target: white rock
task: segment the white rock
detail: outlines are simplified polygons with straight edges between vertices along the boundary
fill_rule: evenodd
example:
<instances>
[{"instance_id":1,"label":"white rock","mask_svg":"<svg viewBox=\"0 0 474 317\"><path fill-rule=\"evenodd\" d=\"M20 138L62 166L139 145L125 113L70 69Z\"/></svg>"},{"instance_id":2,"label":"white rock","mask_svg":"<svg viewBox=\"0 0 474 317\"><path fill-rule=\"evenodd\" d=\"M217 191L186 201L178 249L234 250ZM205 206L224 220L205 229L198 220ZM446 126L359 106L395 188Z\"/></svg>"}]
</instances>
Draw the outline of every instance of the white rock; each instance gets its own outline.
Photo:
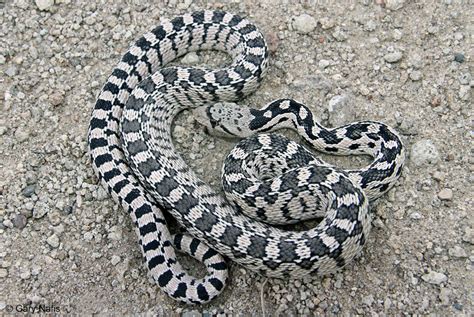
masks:
<instances>
[{"instance_id":1,"label":"white rock","mask_svg":"<svg viewBox=\"0 0 474 317\"><path fill-rule=\"evenodd\" d=\"M401 60L403 56L403 55L400 51L396 51L396 52L389 53L385 55L384 56L385 61L389 63L395 63Z\"/></svg>"},{"instance_id":2,"label":"white rock","mask_svg":"<svg viewBox=\"0 0 474 317\"><path fill-rule=\"evenodd\" d=\"M427 274L423 275L422 278L425 282L438 285L447 281L448 278L447 277L445 274L433 271L432 271Z\"/></svg>"},{"instance_id":3,"label":"white rock","mask_svg":"<svg viewBox=\"0 0 474 317\"><path fill-rule=\"evenodd\" d=\"M111 264L115 266L116 265L120 262L121 258L119 256L115 255L113 255L111 259Z\"/></svg>"},{"instance_id":4,"label":"white rock","mask_svg":"<svg viewBox=\"0 0 474 317\"><path fill-rule=\"evenodd\" d=\"M419 81L422 77L422 73L420 71L414 70L416 71L412 71L409 76L411 80L415 81Z\"/></svg>"},{"instance_id":5,"label":"white rock","mask_svg":"<svg viewBox=\"0 0 474 317\"><path fill-rule=\"evenodd\" d=\"M318 64L320 68L324 69L328 67L330 65L330 61L328 60L323 59L321 60L320 60Z\"/></svg>"},{"instance_id":6,"label":"white rock","mask_svg":"<svg viewBox=\"0 0 474 317\"><path fill-rule=\"evenodd\" d=\"M374 301L374 297L371 295L367 295L369 296L365 296L362 300L363 303L369 307L371 307Z\"/></svg>"},{"instance_id":7,"label":"white rock","mask_svg":"<svg viewBox=\"0 0 474 317\"><path fill-rule=\"evenodd\" d=\"M18 142L22 142L27 141L30 135L28 130L24 127L19 127L15 132L15 136Z\"/></svg>"},{"instance_id":8,"label":"white rock","mask_svg":"<svg viewBox=\"0 0 474 317\"><path fill-rule=\"evenodd\" d=\"M325 29L329 29L335 26L335 21L327 17L324 17L319 20L319 21L321 25L322 29L327 30Z\"/></svg>"},{"instance_id":9,"label":"white rock","mask_svg":"<svg viewBox=\"0 0 474 317\"><path fill-rule=\"evenodd\" d=\"M35 4L37 5L38 9L43 11L48 9L54 5L54 0L35 0Z\"/></svg>"},{"instance_id":10,"label":"white rock","mask_svg":"<svg viewBox=\"0 0 474 317\"><path fill-rule=\"evenodd\" d=\"M436 147L430 139L424 139L426 140L421 140L412 145L411 154L410 160L417 166L420 166L428 163L433 164L437 163L439 159L439 153Z\"/></svg>"},{"instance_id":11,"label":"white rock","mask_svg":"<svg viewBox=\"0 0 474 317\"><path fill-rule=\"evenodd\" d=\"M394 10L398 10L402 8L405 2L405 0L385 0L385 4L387 9Z\"/></svg>"},{"instance_id":12,"label":"white rock","mask_svg":"<svg viewBox=\"0 0 474 317\"><path fill-rule=\"evenodd\" d=\"M307 14L303 14L301 15L293 18L293 22L292 24L295 30L300 33L305 34L312 32L316 27L317 23L315 19L311 16Z\"/></svg>"},{"instance_id":13,"label":"white rock","mask_svg":"<svg viewBox=\"0 0 474 317\"><path fill-rule=\"evenodd\" d=\"M55 234L54 234L47 238L47 242L52 248L56 248L59 247L60 242L58 236Z\"/></svg>"},{"instance_id":14,"label":"white rock","mask_svg":"<svg viewBox=\"0 0 474 317\"><path fill-rule=\"evenodd\" d=\"M414 212L410 214L410 218L416 220L422 219L423 217L420 213L416 212Z\"/></svg>"},{"instance_id":15,"label":"white rock","mask_svg":"<svg viewBox=\"0 0 474 317\"><path fill-rule=\"evenodd\" d=\"M473 244L474 244L474 230L472 228L468 227L466 227L464 233L463 237L463 241Z\"/></svg>"},{"instance_id":16,"label":"white rock","mask_svg":"<svg viewBox=\"0 0 474 317\"><path fill-rule=\"evenodd\" d=\"M112 228L111 226L108 236L108 238L115 241L120 241L122 238L122 228L118 226L113 226Z\"/></svg>"},{"instance_id":17,"label":"white rock","mask_svg":"<svg viewBox=\"0 0 474 317\"><path fill-rule=\"evenodd\" d=\"M470 86L466 85L462 85L460 88L459 93L459 98L464 101L468 101L470 98Z\"/></svg>"},{"instance_id":18,"label":"white rock","mask_svg":"<svg viewBox=\"0 0 474 317\"><path fill-rule=\"evenodd\" d=\"M438 194L439 199L443 200L448 201L452 200L453 196L453 192L452 190L448 188L443 188Z\"/></svg>"},{"instance_id":19,"label":"white rock","mask_svg":"<svg viewBox=\"0 0 474 317\"><path fill-rule=\"evenodd\" d=\"M449 249L448 252L450 256L458 258L466 258L467 256L467 255L466 251L459 246L454 246L454 247Z\"/></svg>"},{"instance_id":20,"label":"white rock","mask_svg":"<svg viewBox=\"0 0 474 317\"><path fill-rule=\"evenodd\" d=\"M8 276L8 270L6 269L0 269L0 278L4 278Z\"/></svg>"}]
</instances>

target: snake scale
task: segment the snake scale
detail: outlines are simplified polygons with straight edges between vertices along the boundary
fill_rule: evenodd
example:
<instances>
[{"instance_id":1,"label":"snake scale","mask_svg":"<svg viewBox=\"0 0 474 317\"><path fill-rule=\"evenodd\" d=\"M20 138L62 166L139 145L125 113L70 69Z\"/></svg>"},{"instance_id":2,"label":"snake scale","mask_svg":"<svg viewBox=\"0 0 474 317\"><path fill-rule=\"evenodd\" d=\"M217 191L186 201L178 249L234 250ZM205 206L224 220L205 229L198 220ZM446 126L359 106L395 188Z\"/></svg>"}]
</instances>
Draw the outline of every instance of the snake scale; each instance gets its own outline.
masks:
<instances>
[{"instance_id":1,"label":"snake scale","mask_svg":"<svg viewBox=\"0 0 474 317\"><path fill-rule=\"evenodd\" d=\"M93 165L99 178L112 196L132 217L147 266L158 286L174 299L187 303L205 303L217 296L223 289L227 278L227 268L224 256L266 276L298 278L308 274L329 274L345 266L360 252L370 232L371 220L368 203L386 192L400 175L404 159L404 148L395 131L382 123L366 121L329 129L318 124L307 107L291 99L276 100L258 110L241 107L231 103L243 98L257 89L268 63L268 52L264 37L253 24L239 16L220 11L199 11L166 21L136 41L129 49L113 71L99 95L92 114L89 132L89 147ZM226 159L223 169L223 186L227 194L227 200L212 189L195 175L176 151L172 143L171 128L174 117L184 109L192 109L197 120L215 134L247 138L238 143ZM321 151L340 155L367 154L375 158L370 165L359 170L340 170L316 158L304 147L277 134L267 133L280 128L295 129L307 143ZM219 50L230 54L234 62L224 69L164 66L189 51ZM185 272L176 258L175 250L186 252L204 264L208 272L203 278L196 278ZM288 231L272 225L295 222L316 217L324 217L316 227L305 231ZM162 211L168 211L187 232L171 235Z\"/></svg>"}]
</instances>

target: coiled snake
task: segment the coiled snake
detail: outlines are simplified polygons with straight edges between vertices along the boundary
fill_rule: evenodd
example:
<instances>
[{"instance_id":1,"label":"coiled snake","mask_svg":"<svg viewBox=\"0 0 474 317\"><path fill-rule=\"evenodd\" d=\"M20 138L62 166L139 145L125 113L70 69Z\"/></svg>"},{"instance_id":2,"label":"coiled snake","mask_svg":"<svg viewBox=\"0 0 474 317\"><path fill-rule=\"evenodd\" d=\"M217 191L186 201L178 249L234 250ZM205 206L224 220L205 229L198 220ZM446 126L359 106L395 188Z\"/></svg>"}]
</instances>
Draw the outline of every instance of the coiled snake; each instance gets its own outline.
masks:
<instances>
[{"instance_id":1,"label":"coiled snake","mask_svg":"<svg viewBox=\"0 0 474 317\"><path fill-rule=\"evenodd\" d=\"M375 122L360 122L333 129L327 129L315 122L309 109L293 100L286 99L276 100L259 110L242 108L228 102L239 100L256 89L265 71L268 55L264 38L254 25L236 15L218 11L199 11L164 22L134 43L115 68L101 91L92 114L89 133L89 147L95 171L114 199L129 212L136 226L143 253L150 272L162 290L175 299L188 303L205 303L222 292L227 276L227 267L222 255L266 276L297 278L307 274L329 274L344 266L359 253L370 232L371 216L368 210L368 201L377 198L389 189L401 173L404 152L400 139L394 130L384 124ZM193 107L197 120L215 133L231 136L250 137L240 142L228 156L224 168L223 185L228 194L227 201L194 174L174 148L170 130L174 118L180 111ZM343 171L321 161L300 145L277 134L250 135L280 128L292 128L319 151L338 154L368 154L375 158L368 167L358 170ZM202 68L162 67L169 62L191 51L208 49L225 51L233 57L233 63L227 68L214 70ZM208 275L199 279L187 274L176 259L175 249L186 252L204 263ZM314 217L325 217L315 228L305 231L286 231L269 224L294 222ZM167 210L189 234L170 235L162 211Z\"/></svg>"}]
</instances>

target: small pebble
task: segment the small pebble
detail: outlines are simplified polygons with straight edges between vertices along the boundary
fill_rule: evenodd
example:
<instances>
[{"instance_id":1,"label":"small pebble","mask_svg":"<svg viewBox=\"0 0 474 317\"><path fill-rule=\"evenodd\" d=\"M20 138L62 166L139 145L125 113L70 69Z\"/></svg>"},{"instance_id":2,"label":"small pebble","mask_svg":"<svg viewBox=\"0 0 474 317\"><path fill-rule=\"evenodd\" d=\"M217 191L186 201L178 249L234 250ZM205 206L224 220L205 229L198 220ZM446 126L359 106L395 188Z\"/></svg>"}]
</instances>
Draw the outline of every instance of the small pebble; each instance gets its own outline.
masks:
<instances>
[{"instance_id":1,"label":"small pebble","mask_svg":"<svg viewBox=\"0 0 474 317\"><path fill-rule=\"evenodd\" d=\"M420 213L416 212L414 212L410 214L410 218L416 220L422 219L423 217Z\"/></svg>"},{"instance_id":2,"label":"small pebble","mask_svg":"<svg viewBox=\"0 0 474 317\"><path fill-rule=\"evenodd\" d=\"M463 241L467 242L471 244L474 244L474 230L470 227L466 227L464 231L463 240Z\"/></svg>"},{"instance_id":3,"label":"small pebble","mask_svg":"<svg viewBox=\"0 0 474 317\"><path fill-rule=\"evenodd\" d=\"M321 60L320 60L318 64L320 68L324 69L328 67L330 65L330 61L323 59Z\"/></svg>"},{"instance_id":4,"label":"small pebble","mask_svg":"<svg viewBox=\"0 0 474 317\"><path fill-rule=\"evenodd\" d=\"M471 89L469 85L462 85L459 90L459 91L458 95L461 100L466 101L470 100L470 89Z\"/></svg>"},{"instance_id":5,"label":"small pebble","mask_svg":"<svg viewBox=\"0 0 474 317\"><path fill-rule=\"evenodd\" d=\"M13 224L16 228L21 229L22 229L26 226L27 222L27 218L22 214L17 214L13 219Z\"/></svg>"},{"instance_id":6,"label":"small pebble","mask_svg":"<svg viewBox=\"0 0 474 317\"><path fill-rule=\"evenodd\" d=\"M181 316L182 317L201 317L202 315L199 311L195 310L190 310L192 311L187 311L182 313Z\"/></svg>"},{"instance_id":7,"label":"small pebble","mask_svg":"<svg viewBox=\"0 0 474 317\"><path fill-rule=\"evenodd\" d=\"M63 94L59 92L55 92L49 96L49 100L52 106L57 106L63 103L64 99L64 95Z\"/></svg>"},{"instance_id":8,"label":"small pebble","mask_svg":"<svg viewBox=\"0 0 474 317\"><path fill-rule=\"evenodd\" d=\"M34 184L33 184L25 187L22 191L22 195L26 197L30 197L34 194L36 189L36 185Z\"/></svg>"},{"instance_id":9,"label":"small pebble","mask_svg":"<svg viewBox=\"0 0 474 317\"><path fill-rule=\"evenodd\" d=\"M412 146L410 158L414 165L418 166L426 164L436 164L439 160L439 153L436 147L432 141L428 139L418 141Z\"/></svg>"},{"instance_id":10,"label":"small pebble","mask_svg":"<svg viewBox=\"0 0 474 317\"><path fill-rule=\"evenodd\" d=\"M316 27L317 23L315 19L311 16L307 14L303 14L301 15L293 18L293 22L292 24L294 28L298 33L305 34L312 32Z\"/></svg>"},{"instance_id":11,"label":"small pebble","mask_svg":"<svg viewBox=\"0 0 474 317\"><path fill-rule=\"evenodd\" d=\"M402 8L405 2L405 0L385 0L385 6L387 9L394 10L398 10Z\"/></svg>"},{"instance_id":12,"label":"small pebble","mask_svg":"<svg viewBox=\"0 0 474 317\"><path fill-rule=\"evenodd\" d=\"M35 0L35 4L36 4L39 10L43 11L48 9L54 5L54 0Z\"/></svg>"},{"instance_id":13,"label":"small pebble","mask_svg":"<svg viewBox=\"0 0 474 317\"><path fill-rule=\"evenodd\" d=\"M120 262L121 258L119 256L115 255L113 255L111 259L111 264L115 266L116 265Z\"/></svg>"},{"instance_id":14,"label":"small pebble","mask_svg":"<svg viewBox=\"0 0 474 317\"><path fill-rule=\"evenodd\" d=\"M465 57L464 54L460 53L455 53L454 57L454 61L459 62L457 63L462 63L465 61Z\"/></svg>"},{"instance_id":15,"label":"small pebble","mask_svg":"<svg viewBox=\"0 0 474 317\"><path fill-rule=\"evenodd\" d=\"M443 173L439 171L435 171L433 174L433 179L440 182L443 181L444 181L445 177L444 173Z\"/></svg>"},{"instance_id":16,"label":"small pebble","mask_svg":"<svg viewBox=\"0 0 474 317\"><path fill-rule=\"evenodd\" d=\"M447 281L447 277L445 274L433 271L432 271L427 274L424 274L421 278L426 282L432 284L438 285Z\"/></svg>"},{"instance_id":17,"label":"small pebble","mask_svg":"<svg viewBox=\"0 0 474 317\"><path fill-rule=\"evenodd\" d=\"M384 56L384 60L389 63L394 63L398 62L402 59L403 55L400 51L396 51L396 52L389 53L385 55Z\"/></svg>"},{"instance_id":18,"label":"small pebble","mask_svg":"<svg viewBox=\"0 0 474 317\"><path fill-rule=\"evenodd\" d=\"M335 21L327 17L322 17L319 21L320 24L322 29L325 30L329 29L335 26Z\"/></svg>"},{"instance_id":19,"label":"small pebble","mask_svg":"<svg viewBox=\"0 0 474 317\"><path fill-rule=\"evenodd\" d=\"M122 228L119 226L113 226L112 228L111 226L108 236L108 238L115 241L120 241L122 238Z\"/></svg>"},{"instance_id":20,"label":"small pebble","mask_svg":"<svg viewBox=\"0 0 474 317\"><path fill-rule=\"evenodd\" d=\"M5 70L5 74L10 77L14 77L17 73L17 67L13 65L11 66L10 66Z\"/></svg>"},{"instance_id":21,"label":"small pebble","mask_svg":"<svg viewBox=\"0 0 474 317\"><path fill-rule=\"evenodd\" d=\"M29 279L31 276L31 272L28 270L20 273L20 278L23 280Z\"/></svg>"},{"instance_id":22,"label":"small pebble","mask_svg":"<svg viewBox=\"0 0 474 317\"><path fill-rule=\"evenodd\" d=\"M29 130L25 127L19 127L15 132L15 138L16 138L18 142L23 142L29 139L30 135L30 130Z\"/></svg>"},{"instance_id":23,"label":"small pebble","mask_svg":"<svg viewBox=\"0 0 474 317\"><path fill-rule=\"evenodd\" d=\"M451 291L449 289L442 287L441 287L439 295L439 299L440 299L443 305L448 305L449 303L449 298L451 294Z\"/></svg>"},{"instance_id":24,"label":"small pebble","mask_svg":"<svg viewBox=\"0 0 474 317\"><path fill-rule=\"evenodd\" d=\"M453 192L452 190L448 188L443 188L438 194L438 198L445 201L449 201L452 200L453 196Z\"/></svg>"},{"instance_id":25,"label":"small pebble","mask_svg":"<svg viewBox=\"0 0 474 317\"><path fill-rule=\"evenodd\" d=\"M369 296L365 296L362 300L363 303L369 307L371 307L374 301L374 297L371 295L367 295Z\"/></svg>"},{"instance_id":26,"label":"small pebble","mask_svg":"<svg viewBox=\"0 0 474 317\"><path fill-rule=\"evenodd\" d=\"M459 246L454 246L454 247L449 249L448 252L449 255L453 257L460 258L466 258L467 256L467 254L465 250Z\"/></svg>"},{"instance_id":27,"label":"small pebble","mask_svg":"<svg viewBox=\"0 0 474 317\"><path fill-rule=\"evenodd\" d=\"M457 302L456 301L453 305L454 308L459 311L462 311L463 307L463 305Z\"/></svg>"},{"instance_id":28,"label":"small pebble","mask_svg":"<svg viewBox=\"0 0 474 317\"><path fill-rule=\"evenodd\" d=\"M6 269L2 269L4 268L0 269L0 278L4 278L8 276L8 270Z\"/></svg>"},{"instance_id":29,"label":"small pebble","mask_svg":"<svg viewBox=\"0 0 474 317\"><path fill-rule=\"evenodd\" d=\"M60 242L58 236L55 234L54 234L47 238L47 242L52 248L56 248L59 247Z\"/></svg>"},{"instance_id":30,"label":"small pebble","mask_svg":"<svg viewBox=\"0 0 474 317\"><path fill-rule=\"evenodd\" d=\"M422 73L419 71L412 71L409 76L411 80L415 81L419 81L422 77Z\"/></svg>"}]
</instances>

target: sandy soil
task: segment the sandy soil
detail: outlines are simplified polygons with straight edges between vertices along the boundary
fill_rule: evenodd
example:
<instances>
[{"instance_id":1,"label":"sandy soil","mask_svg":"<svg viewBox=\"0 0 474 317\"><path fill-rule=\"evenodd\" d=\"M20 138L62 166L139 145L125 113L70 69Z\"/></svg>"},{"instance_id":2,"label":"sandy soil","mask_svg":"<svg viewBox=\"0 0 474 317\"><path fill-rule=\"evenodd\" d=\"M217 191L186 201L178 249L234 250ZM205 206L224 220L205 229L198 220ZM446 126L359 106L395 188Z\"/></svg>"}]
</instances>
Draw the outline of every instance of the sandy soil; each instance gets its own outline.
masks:
<instances>
[{"instance_id":1,"label":"sandy soil","mask_svg":"<svg viewBox=\"0 0 474 317\"><path fill-rule=\"evenodd\" d=\"M181 314L188 316L214 315L226 313L281 315L392 315L413 314L470 315L473 311L473 172L472 43L474 18L472 2L467 0L409 1L395 0L359 1L230 1L221 3L196 1L98 1L0 0L0 168L0 314L16 313L42 305L54 312ZM372 206L376 216L374 229L362 256L342 272L330 277L288 281L265 278L231 263L231 279L222 295L208 305L197 307L181 305L166 297L147 275L130 219L98 184L87 155L86 133L95 97L116 63L132 41L157 24L159 20L203 8L222 9L248 17L264 32L272 51L269 71L259 90L241 103L259 107L276 98L291 97L309 105L323 124L332 126L363 119L383 121L399 130L409 153L403 175L395 188ZM177 147L195 171L217 189L222 160L235 143L206 135L186 111L178 118L174 131ZM198 63L217 66L228 61L220 55L198 53ZM365 160L325 158L343 166L361 165ZM194 262L184 257L185 266L196 272L201 268Z\"/></svg>"}]
</instances>

